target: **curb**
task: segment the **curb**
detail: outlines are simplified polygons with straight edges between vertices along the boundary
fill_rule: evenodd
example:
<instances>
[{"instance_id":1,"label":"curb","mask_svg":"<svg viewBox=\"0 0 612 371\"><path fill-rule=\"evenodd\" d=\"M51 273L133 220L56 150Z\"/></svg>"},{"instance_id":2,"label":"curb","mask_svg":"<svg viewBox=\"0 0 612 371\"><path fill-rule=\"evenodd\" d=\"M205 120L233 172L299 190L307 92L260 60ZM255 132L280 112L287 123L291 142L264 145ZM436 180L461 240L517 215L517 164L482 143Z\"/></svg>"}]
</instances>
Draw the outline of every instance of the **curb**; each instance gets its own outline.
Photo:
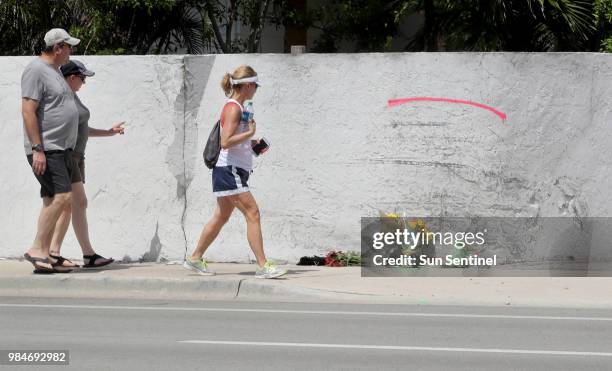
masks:
<instances>
[{"instance_id":1,"label":"curb","mask_svg":"<svg viewBox=\"0 0 612 371\"><path fill-rule=\"evenodd\" d=\"M217 277L159 278L95 277L87 277L67 275L53 275L49 276L0 277L0 296L25 297L61 297L66 298L139 299L196 300L227 300L262 301L361 301L366 297L370 298L374 296L348 293L340 293L285 284L283 281L269 280L254 278L221 278Z\"/></svg>"},{"instance_id":2,"label":"curb","mask_svg":"<svg viewBox=\"0 0 612 371\"><path fill-rule=\"evenodd\" d=\"M0 296L37 297L87 298L120 299L156 299L179 300L233 300L256 301L299 301L328 300L338 299L337 295L326 291L287 285L273 281L254 278L228 278L208 277L204 280L200 277L176 278L148 278L140 277L136 278L118 277L87 277L67 275L53 275L51 276L0 277Z\"/></svg>"},{"instance_id":3,"label":"curb","mask_svg":"<svg viewBox=\"0 0 612 371\"><path fill-rule=\"evenodd\" d=\"M329 291L302 287L289 284L285 284L282 280L277 281L252 278L254 279L242 279L236 298L237 300L254 301L269 301L273 300L280 301L353 301L362 296L358 294L347 294L340 296L333 292Z\"/></svg>"},{"instance_id":4,"label":"curb","mask_svg":"<svg viewBox=\"0 0 612 371\"><path fill-rule=\"evenodd\" d=\"M562 295L554 298L520 295L516 296L499 290L495 295L467 296L461 292L443 295L438 294L408 293L393 295L382 295L337 291L303 287L285 279L269 280L254 278L213 276L205 278L198 276L176 278L172 277L157 278L145 277L119 277L60 274L48 276L37 275L13 277L9 276L0 277L0 296L13 297L51 297L74 298L182 300L218 300L300 302L352 303L375 304L395 304L429 306L474 306L497 307L566 308L612 309L612 297L579 298Z\"/></svg>"},{"instance_id":5,"label":"curb","mask_svg":"<svg viewBox=\"0 0 612 371\"><path fill-rule=\"evenodd\" d=\"M254 278L231 278L209 277L168 278L82 277L78 276L54 275L55 276L0 277L0 296L15 297L51 297L74 298L115 299L196 300L252 301L309 302L417 305L424 306L472 306L495 307L566 308L612 309L612 299L601 300L572 300L561 298L553 301L536 298L514 298L502 295L488 298L467 298L460 295L456 296L423 297L415 295L378 295L331 291L302 287L288 284L282 280L266 280Z\"/></svg>"},{"instance_id":6,"label":"curb","mask_svg":"<svg viewBox=\"0 0 612 371\"><path fill-rule=\"evenodd\" d=\"M73 276L56 276L10 277L0 277L0 296L55 297L104 298L172 299L219 300L230 300L235 298L240 284L239 280L221 279L166 278L162 279L150 278L93 277L84 278Z\"/></svg>"}]
</instances>

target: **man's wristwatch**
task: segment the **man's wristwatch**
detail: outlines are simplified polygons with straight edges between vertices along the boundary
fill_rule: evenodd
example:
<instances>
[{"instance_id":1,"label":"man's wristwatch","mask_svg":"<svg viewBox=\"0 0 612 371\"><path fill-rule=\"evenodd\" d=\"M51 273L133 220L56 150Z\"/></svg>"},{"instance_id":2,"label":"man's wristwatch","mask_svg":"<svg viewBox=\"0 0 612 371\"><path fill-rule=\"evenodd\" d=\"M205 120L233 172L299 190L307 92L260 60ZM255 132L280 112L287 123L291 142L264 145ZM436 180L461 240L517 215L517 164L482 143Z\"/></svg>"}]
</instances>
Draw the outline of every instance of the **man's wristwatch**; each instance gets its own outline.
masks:
<instances>
[{"instance_id":1,"label":"man's wristwatch","mask_svg":"<svg viewBox=\"0 0 612 371\"><path fill-rule=\"evenodd\" d=\"M32 151L39 152L43 152L43 149L42 144L37 144L33 146L32 147Z\"/></svg>"}]
</instances>

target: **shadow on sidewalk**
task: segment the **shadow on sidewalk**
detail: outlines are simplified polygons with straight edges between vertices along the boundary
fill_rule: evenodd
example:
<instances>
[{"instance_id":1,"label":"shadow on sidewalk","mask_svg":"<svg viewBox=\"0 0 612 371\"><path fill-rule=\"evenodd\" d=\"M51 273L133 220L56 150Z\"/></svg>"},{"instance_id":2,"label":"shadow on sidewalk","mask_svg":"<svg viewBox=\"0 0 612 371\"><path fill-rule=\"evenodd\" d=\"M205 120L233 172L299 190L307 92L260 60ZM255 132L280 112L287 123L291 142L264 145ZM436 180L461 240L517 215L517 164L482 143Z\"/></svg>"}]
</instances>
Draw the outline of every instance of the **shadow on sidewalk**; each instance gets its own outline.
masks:
<instances>
[{"instance_id":1,"label":"shadow on sidewalk","mask_svg":"<svg viewBox=\"0 0 612 371\"><path fill-rule=\"evenodd\" d=\"M298 270L294 269L288 269L287 271L287 275L297 275L310 272L317 272L317 270L309 269L302 269ZM249 271L245 272L233 273L236 274L246 276L252 276L254 275L254 271Z\"/></svg>"},{"instance_id":2,"label":"shadow on sidewalk","mask_svg":"<svg viewBox=\"0 0 612 371\"><path fill-rule=\"evenodd\" d=\"M145 267L143 266L139 267L138 265L126 264L116 263L112 263L112 264L105 266L97 268L77 268L70 273L80 274L82 273L87 274L98 273L106 271L115 271Z\"/></svg>"}]
</instances>

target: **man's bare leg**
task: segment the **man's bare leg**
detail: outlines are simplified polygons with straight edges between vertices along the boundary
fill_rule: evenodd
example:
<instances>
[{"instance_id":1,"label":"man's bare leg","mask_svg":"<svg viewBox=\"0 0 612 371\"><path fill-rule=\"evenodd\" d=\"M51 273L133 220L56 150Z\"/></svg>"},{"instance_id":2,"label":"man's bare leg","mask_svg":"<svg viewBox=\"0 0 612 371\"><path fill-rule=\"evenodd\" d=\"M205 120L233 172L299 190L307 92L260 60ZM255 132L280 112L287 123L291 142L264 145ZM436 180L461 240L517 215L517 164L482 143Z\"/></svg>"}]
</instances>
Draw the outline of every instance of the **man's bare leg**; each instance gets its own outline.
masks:
<instances>
[{"instance_id":1,"label":"man's bare leg","mask_svg":"<svg viewBox=\"0 0 612 371\"><path fill-rule=\"evenodd\" d=\"M43 197L43 206L39 216L36 236L31 248L26 252L31 256L35 258L49 258L49 253L52 236L58 219L63 210L71 203L71 192L57 194L53 197ZM51 264L37 263L38 266L47 268L51 268Z\"/></svg>"}]
</instances>

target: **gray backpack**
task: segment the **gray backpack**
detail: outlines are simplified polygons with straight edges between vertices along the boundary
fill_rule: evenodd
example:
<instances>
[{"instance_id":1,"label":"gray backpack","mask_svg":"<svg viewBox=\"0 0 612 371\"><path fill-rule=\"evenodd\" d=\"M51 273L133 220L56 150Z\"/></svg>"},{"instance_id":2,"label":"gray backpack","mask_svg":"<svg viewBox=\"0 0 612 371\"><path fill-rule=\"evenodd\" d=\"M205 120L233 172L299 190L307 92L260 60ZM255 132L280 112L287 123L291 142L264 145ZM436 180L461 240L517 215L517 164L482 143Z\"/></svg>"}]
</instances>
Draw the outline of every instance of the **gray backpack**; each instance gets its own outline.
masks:
<instances>
[{"instance_id":1,"label":"gray backpack","mask_svg":"<svg viewBox=\"0 0 612 371\"><path fill-rule=\"evenodd\" d=\"M221 148L220 139L220 120L218 120L211 131L203 153L204 162L209 169L213 169L217 163Z\"/></svg>"}]
</instances>

